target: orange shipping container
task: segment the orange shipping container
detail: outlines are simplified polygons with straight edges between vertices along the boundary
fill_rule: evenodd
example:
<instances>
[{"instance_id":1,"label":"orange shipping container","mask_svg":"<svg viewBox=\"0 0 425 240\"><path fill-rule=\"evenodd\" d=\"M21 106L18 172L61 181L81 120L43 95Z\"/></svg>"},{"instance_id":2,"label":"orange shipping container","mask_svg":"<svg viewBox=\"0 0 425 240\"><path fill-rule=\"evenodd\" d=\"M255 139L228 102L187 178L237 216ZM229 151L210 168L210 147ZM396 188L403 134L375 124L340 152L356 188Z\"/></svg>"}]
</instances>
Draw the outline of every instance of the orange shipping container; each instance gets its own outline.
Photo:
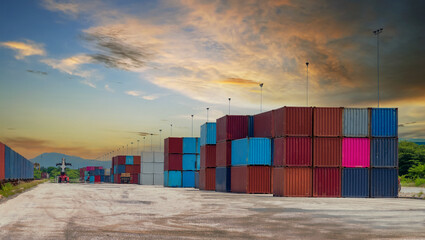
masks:
<instances>
[{"instance_id":1,"label":"orange shipping container","mask_svg":"<svg viewBox=\"0 0 425 240\"><path fill-rule=\"evenodd\" d=\"M272 170L272 174L273 178L272 180L273 190L273 196L284 196L284 168L282 167L274 167Z\"/></svg>"},{"instance_id":2,"label":"orange shipping container","mask_svg":"<svg viewBox=\"0 0 425 240\"><path fill-rule=\"evenodd\" d=\"M312 168L308 167L284 167L284 196L289 197L312 197Z\"/></svg>"},{"instance_id":3,"label":"orange shipping container","mask_svg":"<svg viewBox=\"0 0 425 240\"><path fill-rule=\"evenodd\" d=\"M141 165L141 156L133 156L133 165Z\"/></svg>"},{"instance_id":4,"label":"orange shipping container","mask_svg":"<svg viewBox=\"0 0 425 240\"><path fill-rule=\"evenodd\" d=\"M342 159L342 138L334 137L315 137L313 140L313 165L321 167L340 167Z\"/></svg>"},{"instance_id":5,"label":"orange shipping container","mask_svg":"<svg viewBox=\"0 0 425 240\"><path fill-rule=\"evenodd\" d=\"M239 166L237 167L231 167L231 192L242 193L258 193L271 194L271 167L267 166Z\"/></svg>"},{"instance_id":6,"label":"orange shipping container","mask_svg":"<svg viewBox=\"0 0 425 240\"><path fill-rule=\"evenodd\" d=\"M215 191L215 185L216 181L215 177L216 169L214 168L206 168L205 171L205 190Z\"/></svg>"},{"instance_id":7,"label":"orange shipping container","mask_svg":"<svg viewBox=\"0 0 425 240\"><path fill-rule=\"evenodd\" d=\"M313 130L313 135L316 136L331 137L335 137L342 136L342 124L343 108L333 108L319 107L315 107L313 111L313 121L314 125Z\"/></svg>"}]
</instances>

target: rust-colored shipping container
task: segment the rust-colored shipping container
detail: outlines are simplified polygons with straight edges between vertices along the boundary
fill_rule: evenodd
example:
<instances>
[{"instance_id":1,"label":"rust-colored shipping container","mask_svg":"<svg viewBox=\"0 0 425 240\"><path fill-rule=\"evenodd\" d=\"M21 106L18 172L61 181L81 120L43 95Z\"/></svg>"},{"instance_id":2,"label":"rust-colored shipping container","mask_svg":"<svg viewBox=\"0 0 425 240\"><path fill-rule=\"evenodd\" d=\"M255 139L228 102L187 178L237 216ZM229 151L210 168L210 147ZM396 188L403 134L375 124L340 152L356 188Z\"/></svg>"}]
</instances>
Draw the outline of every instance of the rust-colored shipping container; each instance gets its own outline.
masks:
<instances>
[{"instance_id":1,"label":"rust-colored shipping container","mask_svg":"<svg viewBox=\"0 0 425 240\"><path fill-rule=\"evenodd\" d=\"M167 158L168 162L167 160L168 169L164 171L182 171L182 154L168 154Z\"/></svg>"},{"instance_id":2,"label":"rust-colored shipping container","mask_svg":"<svg viewBox=\"0 0 425 240\"><path fill-rule=\"evenodd\" d=\"M273 113L272 111L268 111L268 112L261 113L256 115L254 115L254 137L263 137L270 138L273 136L272 132L273 126L272 122L273 118L272 117Z\"/></svg>"},{"instance_id":3,"label":"rust-colored shipping container","mask_svg":"<svg viewBox=\"0 0 425 240\"><path fill-rule=\"evenodd\" d=\"M278 137L291 136L312 136L313 121L313 109L310 107L283 107L273 111L272 124L273 133L272 136L276 138Z\"/></svg>"},{"instance_id":4,"label":"rust-colored shipping container","mask_svg":"<svg viewBox=\"0 0 425 240\"><path fill-rule=\"evenodd\" d=\"M314 168L313 175L313 197L341 197L341 168L336 168L318 167Z\"/></svg>"},{"instance_id":5,"label":"rust-colored shipping container","mask_svg":"<svg viewBox=\"0 0 425 240\"><path fill-rule=\"evenodd\" d=\"M342 138L336 137L313 137L313 165L320 167L340 167L342 159Z\"/></svg>"},{"instance_id":6,"label":"rust-colored shipping container","mask_svg":"<svg viewBox=\"0 0 425 240\"><path fill-rule=\"evenodd\" d=\"M283 186L284 192L284 196L289 197L312 197L312 168L308 167L285 167L284 170L284 182L283 180L284 188Z\"/></svg>"},{"instance_id":7,"label":"rust-colored shipping container","mask_svg":"<svg viewBox=\"0 0 425 240\"><path fill-rule=\"evenodd\" d=\"M275 167L273 168L272 169L272 180L273 192L273 196L284 196L284 172L285 172L283 167Z\"/></svg>"},{"instance_id":8,"label":"rust-colored shipping container","mask_svg":"<svg viewBox=\"0 0 425 240\"><path fill-rule=\"evenodd\" d=\"M199 171L199 189L201 190L205 190L206 180L205 182L206 177L206 175L205 177L206 173L205 168L201 168Z\"/></svg>"},{"instance_id":9,"label":"rust-colored shipping container","mask_svg":"<svg viewBox=\"0 0 425 240\"><path fill-rule=\"evenodd\" d=\"M0 180L6 179L5 178L5 146L4 144L0 142Z\"/></svg>"},{"instance_id":10,"label":"rust-colored shipping container","mask_svg":"<svg viewBox=\"0 0 425 240\"><path fill-rule=\"evenodd\" d=\"M238 166L236 167L231 167L231 192L240 193L256 193L271 194L271 166Z\"/></svg>"},{"instance_id":11,"label":"rust-colored shipping container","mask_svg":"<svg viewBox=\"0 0 425 240\"><path fill-rule=\"evenodd\" d=\"M342 136L342 130L343 108L341 107L337 108L327 107L315 107L313 111L313 121L314 125L313 128L313 132L314 136L329 137L337 137Z\"/></svg>"},{"instance_id":12,"label":"rust-colored shipping container","mask_svg":"<svg viewBox=\"0 0 425 240\"><path fill-rule=\"evenodd\" d=\"M126 156L117 156L117 164L115 165L125 165L126 163Z\"/></svg>"},{"instance_id":13,"label":"rust-colored shipping container","mask_svg":"<svg viewBox=\"0 0 425 240\"><path fill-rule=\"evenodd\" d=\"M120 176L122 174L115 174L114 177L114 183L116 183L120 184L121 183Z\"/></svg>"},{"instance_id":14,"label":"rust-colored shipping container","mask_svg":"<svg viewBox=\"0 0 425 240\"><path fill-rule=\"evenodd\" d=\"M136 165L141 165L141 156L133 156L133 164Z\"/></svg>"},{"instance_id":15,"label":"rust-colored shipping container","mask_svg":"<svg viewBox=\"0 0 425 240\"><path fill-rule=\"evenodd\" d=\"M133 174L137 174L141 172L141 165L125 165L125 172L128 173Z\"/></svg>"},{"instance_id":16,"label":"rust-colored shipping container","mask_svg":"<svg viewBox=\"0 0 425 240\"><path fill-rule=\"evenodd\" d=\"M216 124L216 142L218 143L219 142L244 138L248 136L248 119L249 117L245 115L227 115L217 119Z\"/></svg>"},{"instance_id":17,"label":"rust-colored shipping container","mask_svg":"<svg viewBox=\"0 0 425 240\"><path fill-rule=\"evenodd\" d=\"M139 174L130 174L130 183L133 184L139 184Z\"/></svg>"},{"instance_id":18,"label":"rust-colored shipping container","mask_svg":"<svg viewBox=\"0 0 425 240\"><path fill-rule=\"evenodd\" d=\"M183 152L183 138L171 137L164 140L164 153L169 153L182 154Z\"/></svg>"},{"instance_id":19,"label":"rust-colored shipping container","mask_svg":"<svg viewBox=\"0 0 425 240\"><path fill-rule=\"evenodd\" d=\"M284 166L285 150L285 137L280 137L282 138L275 138L273 144L273 166L277 167Z\"/></svg>"},{"instance_id":20,"label":"rust-colored shipping container","mask_svg":"<svg viewBox=\"0 0 425 240\"><path fill-rule=\"evenodd\" d=\"M219 167L224 167L231 166L231 141L226 141L222 142L218 142L216 145L216 166Z\"/></svg>"},{"instance_id":21,"label":"rust-colored shipping container","mask_svg":"<svg viewBox=\"0 0 425 240\"><path fill-rule=\"evenodd\" d=\"M205 146L201 146L200 155L200 166L201 168L205 168L216 167L216 145L203 145Z\"/></svg>"},{"instance_id":22,"label":"rust-colored shipping container","mask_svg":"<svg viewBox=\"0 0 425 240\"><path fill-rule=\"evenodd\" d=\"M216 173L216 168L206 168L205 171L205 190L215 191L215 187L216 181L215 177Z\"/></svg>"},{"instance_id":23,"label":"rust-colored shipping container","mask_svg":"<svg viewBox=\"0 0 425 240\"><path fill-rule=\"evenodd\" d=\"M284 141L285 141L284 160L284 166L312 166L312 137L286 137Z\"/></svg>"}]
</instances>

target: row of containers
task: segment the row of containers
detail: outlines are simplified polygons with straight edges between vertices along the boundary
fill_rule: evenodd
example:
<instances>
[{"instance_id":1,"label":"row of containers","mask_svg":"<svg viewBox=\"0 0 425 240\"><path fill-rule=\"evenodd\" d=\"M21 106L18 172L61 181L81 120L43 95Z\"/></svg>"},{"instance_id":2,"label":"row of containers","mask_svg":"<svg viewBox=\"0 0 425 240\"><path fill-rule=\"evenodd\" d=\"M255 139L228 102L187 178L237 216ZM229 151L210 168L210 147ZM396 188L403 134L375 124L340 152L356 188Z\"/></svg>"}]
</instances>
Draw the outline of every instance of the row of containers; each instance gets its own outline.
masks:
<instances>
[{"instance_id":1,"label":"row of containers","mask_svg":"<svg viewBox=\"0 0 425 240\"><path fill-rule=\"evenodd\" d=\"M285 107L253 116L224 116L215 123L207 123L201 126L201 158L199 176L199 189L245 193L272 193L276 196L371 197L396 197L398 192L398 144L397 109L389 108L321 108L299 107Z\"/></svg>"},{"instance_id":2,"label":"row of containers","mask_svg":"<svg viewBox=\"0 0 425 240\"><path fill-rule=\"evenodd\" d=\"M187 187L192 188L196 187L196 176L198 175L198 171L200 167L200 154L202 150L200 138L190 137L171 137L164 140L164 176L163 174L164 181L163 185L167 187Z\"/></svg>"},{"instance_id":3,"label":"row of containers","mask_svg":"<svg viewBox=\"0 0 425 240\"><path fill-rule=\"evenodd\" d=\"M81 168L79 169L80 173L80 182L93 183L110 183L111 181L111 169L109 168L103 169L103 167L101 166L86 166L88 167Z\"/></svg>"},{"instance_id":4,"label":"row of containers","mask_svg":"<svg viewBox=\"0 0 425 240\"><path fill-rule=\"evenodd\" d=\"M34 167L33 163L8 146L0 142L0 182L6 181L23 180L29 180L34 178Z\"/></svg>"},{"instance_id":5,"label":"row of containers","mask_svg":"<svg viewBox=\"0 0 425 240\"><path fill-rule=\"evenodd\" d=\"M123 174L126 175L130 174L130 184L139 184L141 169L141 156L127 156L119 155L121 156L116 156L112 158L111 178L111 182L119 184L123 182L121 182L121 177Z\"/></svg>"}]
</instances>

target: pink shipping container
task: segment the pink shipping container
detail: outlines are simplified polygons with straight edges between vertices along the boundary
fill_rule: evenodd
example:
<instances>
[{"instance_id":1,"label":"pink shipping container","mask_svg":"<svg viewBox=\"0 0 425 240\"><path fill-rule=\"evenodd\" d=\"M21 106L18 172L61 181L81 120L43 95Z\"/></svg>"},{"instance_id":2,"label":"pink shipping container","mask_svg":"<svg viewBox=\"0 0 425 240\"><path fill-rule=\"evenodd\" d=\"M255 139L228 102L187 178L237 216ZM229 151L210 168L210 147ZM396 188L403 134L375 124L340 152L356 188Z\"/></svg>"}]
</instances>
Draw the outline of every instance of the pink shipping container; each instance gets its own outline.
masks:
<instances>
[{"instance_id":1,"label":"pink shipping container","mask_svg":"<svg viewBox=\"0 0 425 240\"><path fill-rule=\"evenodd\" d=\"M370 140L367 138L344 138L342 148L342 167L370 167Z\"/></svg>"},{"instance_id":2,"label":"pink shipping container","mask_svg":"<svg viewBox=\"0 0 425 240\"><path fill-rule=\"evenodd\" d=\"M270 138L272 137L273 125L272 123L273 119L273 113L274 112L270 111L269 112L259 113L261 114L254 115L254 137L263 137Z\"/></svg>"},{"instance_id":3,"label":"pink shipping container","mask_svg":"<svg viewBox=\"0 0 425 240\"><path fill-rule=\"evenodd\" d=\"M277 164L281 163L283 158L284 166L312 166L312 137L286 137L284 138L275 139L274 148L274 166L278 166Z\"/></svg>"},{"instance_id":4,"label":"pink shipping container","mask_svg":"<svg viewBox=\"0 0 425 240\"><path fill-rule=\"evenodd\" d=\"M228 140L232 140L244 138L248 136L248 118L250 117L243 115L227 115L216 120L216 143Z\"/></svg>"},{"instance_id":5,"label":"pink shipping container","mask_svg":"<svg viewBox=\"0 0 425 240\"><path fill-rule=\"evenodd\" d=\"M216 166L219 167L224 167L231 166L231 141L227 141L223 142L218 142L216 145Z\"/></svg>"},{"instance_id":6,"label":"pink shipping container","mask_svg":"<svg viewBox=\"0 0 425 240\"><path fill-rule=\"evenodd\" d=\"M330 167L318 167L314 168L313 175L313 197L341 197L341 172L340 168Z\"/></svg>"}]
</instances>

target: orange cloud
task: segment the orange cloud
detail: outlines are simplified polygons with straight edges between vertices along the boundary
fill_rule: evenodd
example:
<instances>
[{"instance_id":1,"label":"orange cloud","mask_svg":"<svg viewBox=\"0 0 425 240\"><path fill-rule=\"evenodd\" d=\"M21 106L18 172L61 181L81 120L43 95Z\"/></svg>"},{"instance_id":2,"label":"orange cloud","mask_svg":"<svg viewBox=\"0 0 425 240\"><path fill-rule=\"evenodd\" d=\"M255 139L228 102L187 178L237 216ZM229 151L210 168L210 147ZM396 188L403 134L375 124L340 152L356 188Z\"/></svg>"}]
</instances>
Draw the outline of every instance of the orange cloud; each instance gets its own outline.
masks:
<instances>
[{"instance_id":1,"label":"orange cloud","mask_svg":"<svg viewBox=\"0 0 425 240\"><path fill-rule=\"evenodd\" d=\"M15 58L20 60L23 59L28 56L37 55L42 55L42 56L46 55L46 53L44 49L42 44L39 44L29 40L25 41L27 42L16 42L12 41L6 42L0 42L0 46L6 47L14 50L17 51L17 56L16 54Z\"/></svg>"},{"instance_id":2,"label":"orange cloud","mask_svg":"<svg viewBox=\"0 0 425 240\"><path fill-rule=\"evenodd\" d=\"M217 83L226 84L228 84L237 85L245 87L250 87L258 85L259 83L255 81L246 79L236 78L226 78L228 79L218 80Z\"/></svg>"}]
</instances>

